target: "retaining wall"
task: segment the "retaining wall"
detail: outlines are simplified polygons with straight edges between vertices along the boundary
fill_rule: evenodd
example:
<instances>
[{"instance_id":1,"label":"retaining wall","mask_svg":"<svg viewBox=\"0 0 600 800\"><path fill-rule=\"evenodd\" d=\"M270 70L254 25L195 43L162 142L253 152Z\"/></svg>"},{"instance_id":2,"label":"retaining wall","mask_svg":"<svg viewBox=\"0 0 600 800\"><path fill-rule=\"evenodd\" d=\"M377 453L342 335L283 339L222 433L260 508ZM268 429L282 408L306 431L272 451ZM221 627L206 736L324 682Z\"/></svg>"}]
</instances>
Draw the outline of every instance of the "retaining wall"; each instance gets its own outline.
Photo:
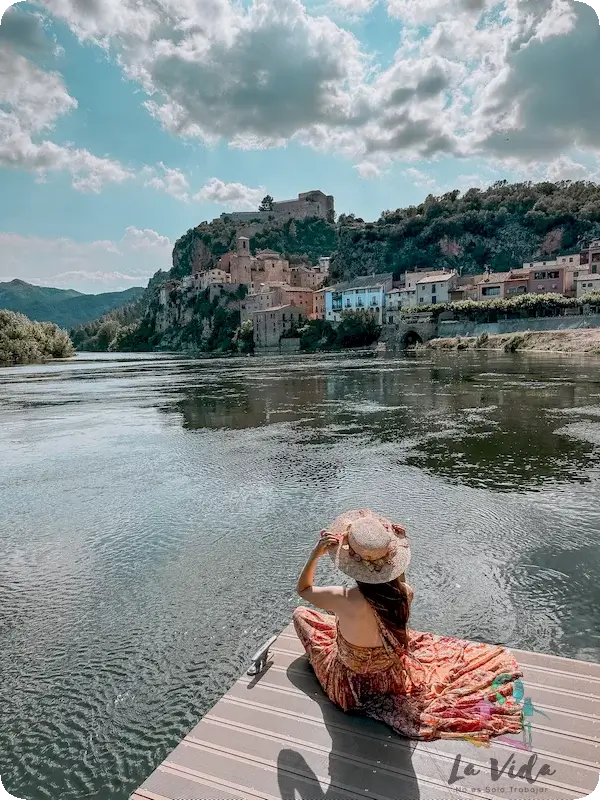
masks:
<instances>
[{"instance_id":1,"label":"retaining wall","mask_svg":"<svg viewBox=\"0 0 600 800\"><path fill-rule=\"evenodd\" d=\"M573 330L591 328L600 328L600 315L582 315L574 316L528 318L512 320L502 320L495 323L488 323L484 324L473 322L439 321L437 327L437 337L442 338L467 337L477 337L485 333L489 335L498 335L531 331L541 332L548 331Z\"/></svg>"}]
</instances>

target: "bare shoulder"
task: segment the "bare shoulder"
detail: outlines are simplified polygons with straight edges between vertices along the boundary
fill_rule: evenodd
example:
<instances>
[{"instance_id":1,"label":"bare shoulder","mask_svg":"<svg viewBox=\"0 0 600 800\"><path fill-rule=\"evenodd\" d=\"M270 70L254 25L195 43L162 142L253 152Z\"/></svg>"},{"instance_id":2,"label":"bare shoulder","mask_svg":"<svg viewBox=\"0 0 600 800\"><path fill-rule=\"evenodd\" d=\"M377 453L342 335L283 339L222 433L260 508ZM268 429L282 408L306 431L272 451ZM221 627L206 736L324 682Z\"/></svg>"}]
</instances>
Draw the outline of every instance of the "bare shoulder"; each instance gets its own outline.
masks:
<instances>
[{"instance_id":1,"label":"bare shoulder","mask_svg":"<svg viewBox=\"0 0 600 800\"><path fill-rule=\"evenodd\" d=\"M360 610L369 605L368 602L363 595L358 587L354 587L347 590L347 599L349 608L355 611Z\"/></svg>"}]
</instances>

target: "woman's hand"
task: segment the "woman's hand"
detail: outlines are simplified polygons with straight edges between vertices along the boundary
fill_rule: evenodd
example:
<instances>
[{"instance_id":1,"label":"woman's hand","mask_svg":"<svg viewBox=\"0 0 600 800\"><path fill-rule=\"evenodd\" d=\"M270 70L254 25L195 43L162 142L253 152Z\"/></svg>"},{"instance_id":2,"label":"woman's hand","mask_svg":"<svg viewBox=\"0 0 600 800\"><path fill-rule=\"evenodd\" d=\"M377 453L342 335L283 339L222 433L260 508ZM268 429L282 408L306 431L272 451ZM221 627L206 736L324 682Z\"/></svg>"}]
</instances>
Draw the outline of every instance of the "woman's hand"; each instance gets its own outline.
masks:
<instances>
[{"instance_id":1,"label":"woman's hand","mask_svg":"<svg viewBox=\"0 0 600 800\"><path fill-rule=\"evenodd\" d=\"M340 539L339 535L331 533L325 530L321 532L320 538L315 547L313 552L318 559L331 550L338 547Z\"/></svg>"}]
</instances>

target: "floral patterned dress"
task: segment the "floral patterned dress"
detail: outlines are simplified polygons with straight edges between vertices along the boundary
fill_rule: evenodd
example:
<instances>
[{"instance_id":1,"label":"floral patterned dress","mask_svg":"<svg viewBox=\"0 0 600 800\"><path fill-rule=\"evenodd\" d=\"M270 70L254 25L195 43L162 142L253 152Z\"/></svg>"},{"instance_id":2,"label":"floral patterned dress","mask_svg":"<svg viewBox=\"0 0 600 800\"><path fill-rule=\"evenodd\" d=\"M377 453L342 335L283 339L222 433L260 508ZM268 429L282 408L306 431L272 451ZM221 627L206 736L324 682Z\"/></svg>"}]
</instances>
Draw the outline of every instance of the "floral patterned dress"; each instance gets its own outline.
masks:
<instances>
[{"instance_id":1,"label":"floral patterned dress","mask_svg":"<svg viewBox=\"0 0 600 800\"><path fill-rule=\"evenodd\" d=\"M318 680L330 700L346 711L358 712L388 724L399 734L416 739L464 738L486 743L490 737L521 732L523 723L522 708L512 696L514 683L522 674L513 655L503 647L412 631L408 631L408 645L405 650L378 619L383 646L373 648L357 646L346 641L339 631L336 617L300 606L293 614L294 625ZM480 711L483 705L487 710L485 714Z\"/></svg>"}]
</instances>

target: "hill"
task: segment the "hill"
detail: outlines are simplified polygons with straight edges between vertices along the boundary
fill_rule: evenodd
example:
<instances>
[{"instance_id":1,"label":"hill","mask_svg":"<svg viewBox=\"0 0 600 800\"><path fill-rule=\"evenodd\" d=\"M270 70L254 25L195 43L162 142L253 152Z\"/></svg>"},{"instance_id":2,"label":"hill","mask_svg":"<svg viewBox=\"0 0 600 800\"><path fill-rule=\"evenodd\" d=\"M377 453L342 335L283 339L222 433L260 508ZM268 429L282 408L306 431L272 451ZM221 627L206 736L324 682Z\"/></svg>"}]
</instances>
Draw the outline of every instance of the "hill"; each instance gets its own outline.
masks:
<instances>
[{"instance_id":1,"label":"hill","mask_svg":"<svg viewBox=\"0 0 600 800\"><path fill-rule=\"evenodd\" d=\"M236 222L227 217L203 223L187 231L174 245L171 271L156 273L142 297L122 314L112 313L72 334L79 349L119 349L148 350L165 343L157 328L158 292L164 283L213 267L221 255L234 248L237 235L249 236L251 251L269 248L282 253L291 261L307 261L315 263L320 256L331 256L330 283L376 273L392 272L397 279L407 271L423 268L450 268L465 274L476 274L489 265L492 271L506 271L541 256L549 258L576 251L592 239L600 237L600 186L591 182L525 183L510 184L501 180L487 189L472 188L463 193L457 190L438 196L429 195L420 205L383 212L376 222L367 222L352 215L340 215L336 223L317 218L301 220ZM183 346L182 329L214 322L200 313L204 307L204 298L199 297L191 319L175 325L168 343L172 348Z\"/></svg>"},{"instance_id":2,"label":"hill","mask_svg":"<svg viewBox=\"0 0 600 800\"><path fill-rule=\"evenodd\" d=\"M104 315L113 310L133 302L143 294L144 290L137 287L121 292L114 292L95 295L83 294L73 290L65 290L36 286L17 279L0 284L0 308L20 313L33 320L53 322L61 327L69 328L86 323Z\"/></svg>"},{"instance_id":3,"label":"hill","mask_svg":"<svg viewBox=\"0 0 600 800\"><path fill-rule=\"evenodd\" d=\"M72 343L66 331L60 329L53 323L33 321L21 314L0 309L0 366L43 362L49 360L72 357L75 353Z\"/></svg>"},{"instance_id":4,"label":"hill","mask_svg":"<svg viewBox=\"0 0 600 800\"><path fill-rule=\"evenodd\" d=\"M420 205L384 211L374 223L342 213L336 223L318 219L275 221L264 223L237 224L225 217L190 229L175 243L170 278L179 279L197 269L210 269L222 254L234 248L237 235L248 235L252 252L266 247L281 252L291 260L304 256L313 263L321 256L332 255L331 280L343 280L372 273L393 272L396 279L407 271L428 267L457 269L466 275L481 272L487 264L494 271L506 271L538 256L553 256L573 251L592 238L600 238L600 186L591 182L521 183L511 184L501 180L487 189L472 188L462 194L457 190L439 196L429 195Z\"/></svg>"},{"instance_id":5,"label":"hill","mask_svg":"<svg viewBox=\"0 0 600 800\"><path fill-rule=\"evenodd\" d=\"M332 279L345 279L374 272L393 272L396 279L406 271L422 268L451 268L468 275L481 272L487 264L494 271L507 271L539 256L551 257L575 251L592 238L600 238L600 186L589 182L527 183L509 184L504 180L485 190L472 188L462 194L457 190L437 197L430 194L421 205L384 212L376 222L368 224L351 216L340 217L337 227L338 243L332 262Z\"/></svg>"}]
</instances>

